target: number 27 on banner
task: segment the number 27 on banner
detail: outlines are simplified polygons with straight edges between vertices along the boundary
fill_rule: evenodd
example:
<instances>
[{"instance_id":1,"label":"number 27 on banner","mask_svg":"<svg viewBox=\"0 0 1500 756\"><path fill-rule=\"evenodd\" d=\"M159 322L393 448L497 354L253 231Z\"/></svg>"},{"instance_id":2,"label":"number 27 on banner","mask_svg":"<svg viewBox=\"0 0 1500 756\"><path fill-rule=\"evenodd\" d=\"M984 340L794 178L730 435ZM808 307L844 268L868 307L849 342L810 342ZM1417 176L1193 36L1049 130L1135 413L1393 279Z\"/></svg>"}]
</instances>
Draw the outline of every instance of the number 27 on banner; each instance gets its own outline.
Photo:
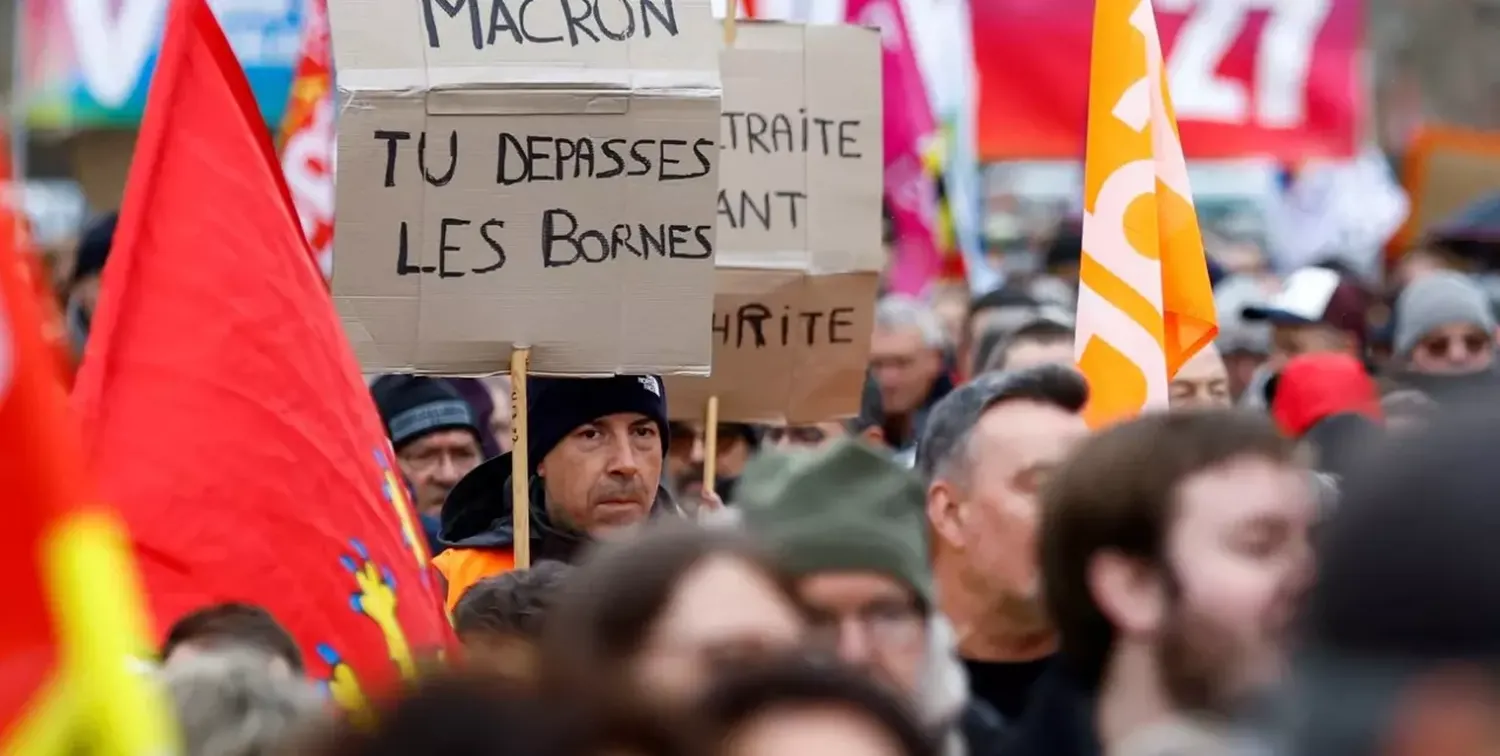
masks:
<instances>
[{"instance_id":1,"label":"number 27 on banner","mask_svg":"<svg viewBox=\"0 0 1500 756\"><path fill-rule=\"evenodd\" d=\"M1307 87L1317 37L1329 15L1333 0L1155 0L1157 11L1185 16L1167 62L1175 108L1180 119L1255 126L1272 129L1300 127L1306 119ZM1266 15L1254 42L1254 69L1247 87L1244 81L1219 74L1219 68L1258 12Z\"/></svg>"}]
</instances>

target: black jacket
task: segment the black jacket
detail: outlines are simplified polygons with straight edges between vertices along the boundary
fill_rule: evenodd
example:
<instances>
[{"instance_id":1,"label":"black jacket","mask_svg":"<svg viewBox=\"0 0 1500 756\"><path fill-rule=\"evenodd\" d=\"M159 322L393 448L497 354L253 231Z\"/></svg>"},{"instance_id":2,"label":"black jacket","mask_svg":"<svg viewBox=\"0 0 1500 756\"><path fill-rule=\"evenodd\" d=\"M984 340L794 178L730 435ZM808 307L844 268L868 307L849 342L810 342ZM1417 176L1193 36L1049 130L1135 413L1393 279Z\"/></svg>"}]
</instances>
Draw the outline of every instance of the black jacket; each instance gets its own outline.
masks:
<instances>
[{"instance_id":1,"label":"black jacket","mask_svg":"<svg viewBox=\"0 0 1500 756\"><path fill-rule=\"evenodd\" d=\"M442 508L438 539L443 548L508 549L514 546L513 499L511 481L511 453L506 453L484 462L464 476L447 497ZM543 482L539 477L533 477L529 485L531 558L533 562L545 560L573 562L580 547L589 542L587 536L550 519L546 509ZM666 489L659 487L651 515L676 515L680 513Z\"/></svg>"},{"instance_id":2,"label":"black jacket","mask_svg":"<svg viewBox=\"0 0 1500 756\"><path fill-rule=\"evenodd\" d=\"M1062 665L1056 665L1039 679L1021 721L1010 730L1009 739L999 751L1000 756L1102 756L1095 719L1096 698L1071 676Z\"/></svg>"}]
</instances>

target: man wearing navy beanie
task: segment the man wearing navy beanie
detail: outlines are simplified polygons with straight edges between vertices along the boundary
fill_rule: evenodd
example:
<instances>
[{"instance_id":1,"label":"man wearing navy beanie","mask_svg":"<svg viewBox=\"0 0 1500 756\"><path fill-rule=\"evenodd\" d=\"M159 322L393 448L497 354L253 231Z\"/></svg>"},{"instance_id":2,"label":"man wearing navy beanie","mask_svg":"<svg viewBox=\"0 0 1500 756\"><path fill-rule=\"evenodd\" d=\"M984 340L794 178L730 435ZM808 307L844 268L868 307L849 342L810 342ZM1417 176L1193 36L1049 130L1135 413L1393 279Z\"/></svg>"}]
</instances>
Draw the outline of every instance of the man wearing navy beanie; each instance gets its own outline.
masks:
<instances>
[{"instance_id":1,"label":"man wearing navy beanie","mask_svg":"<svg viewBox=\"0 0 1500 756\"><path fill-rule=\"evenodd\" d=\"M615 376L607 378L528 378L527 391L532 559L570 561L580 545L658 514L677 514L678 510L660 480L669 437L664 386L657 376ZM446 582L450 609L467 588L482 578L514 568L512 512L511 457L508 453L484 462L458 483L443 505L440 541L448 548L433 561Z\"/></svg>"}]
</instances>

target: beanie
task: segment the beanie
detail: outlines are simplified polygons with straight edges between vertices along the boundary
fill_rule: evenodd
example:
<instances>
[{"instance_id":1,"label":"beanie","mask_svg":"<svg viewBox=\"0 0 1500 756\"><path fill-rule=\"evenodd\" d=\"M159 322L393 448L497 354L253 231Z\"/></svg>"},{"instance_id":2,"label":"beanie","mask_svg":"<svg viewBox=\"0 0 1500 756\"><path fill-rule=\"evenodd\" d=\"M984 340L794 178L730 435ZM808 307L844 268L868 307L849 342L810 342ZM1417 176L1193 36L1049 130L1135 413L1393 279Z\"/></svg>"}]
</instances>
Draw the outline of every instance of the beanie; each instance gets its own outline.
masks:
<instances>
[{"instance_id":1,"label":"beanie","mask_svg":"<svg viewBox=\"0 0 1500 756\"><path fill-rule=\"evenodd\" d=\"M542 459L575 429L609 415L620 413L640 413L655 422L659 428L663 458L667 452L670 436L663 382L656 376L619 375L605 378L527 377L528 472L534 476Z\"/></svg>"},{"instance_id":2,"label":"beanie","mask_svg":"<svg viewBox=\"0 0 1500 756\"><path fill-rule=\"evenodd\" d=\"M1393 340L1394 353L1401 357L1408 357L1427 333L1446 324L1455 323L1471 324L1492 335L1496 324L1492 308L1483 290L1464 275L1449 271L1437 271L1419 278L1407 286L1398 297L1394 310L1395 326Z\"/></svg>"},{"instance_id":3,"label":"beanie","mask_svg":"<svg viewBox=\"0 0 1500 756\"><path fill-rule=\"evenodd\" d=\"M407 444L429 434L445 430L461 429L471 431L478 441L480 433L473 409L449 383L443 379L409 375L386 375L377 379L371 387L371 393L393 447L398 451Z\"/></svg>"},{"instance_id":4,"label":"beanie","mask_svg":"<svg viewBox=\"0 0 1500 756\"><path fill-rule=\"evenodd\" d=\"M850 439L842 439L818 449L789 452L764 452L748 464L739 481L736 500L745 528L772 548L781 564L798 576L831 571L868 571L888 576L910 587L927 608L932 605L934 593L926 534L924 489L912 473L866 444Z\"/></svg>"}]
</instances>

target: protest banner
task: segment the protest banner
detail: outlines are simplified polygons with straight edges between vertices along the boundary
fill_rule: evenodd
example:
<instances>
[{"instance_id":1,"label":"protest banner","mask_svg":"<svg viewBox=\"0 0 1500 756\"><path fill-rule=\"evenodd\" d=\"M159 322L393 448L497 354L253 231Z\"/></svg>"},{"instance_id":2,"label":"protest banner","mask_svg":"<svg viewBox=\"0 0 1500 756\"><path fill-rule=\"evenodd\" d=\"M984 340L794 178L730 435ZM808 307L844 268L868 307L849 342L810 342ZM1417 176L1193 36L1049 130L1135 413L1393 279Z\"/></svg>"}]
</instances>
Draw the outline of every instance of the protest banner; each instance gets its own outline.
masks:
<instances>
[{"instance_id":1,"label":"protest banner","mask_svg":"<svg viewBox=\"0 0 1500 756\"><path fill-rule=\"evenodd\" d=\"M513 350L528 350L531 371L552 374L664 373L706 375L712 358L707 322L712 308L720 95L717 28L706 0L433 0L388 4L330 0L340 105L333 289L342 319L364 370L474 375L507 371Z\"/></svg>"},{"instance_id":2,"label":"protest banner","mask_svg":"<svg viewBox=\"0 0 1500 756\"><path fill-rule=\"evenodd\" d=\"M718 269L712 327L714 353L712 377L668 379L669 411L679 418L702 419L711 397L717 397L719 421L813 423L856 414L863 383L879 275L885 261L881 244L882 120L880 39L875 30L849 26L810 26L741 20L734 44L721 54L724 87L718 203Z\"/></svg>"},{"instance_id":3,"label":"protest banner","mask_svg":"<svg viewBox=\"0 0 1500 756\"><path fill-rule=\"evenodd\" d=\"M1361 142L1363 118L1369 106L1365 92L1366 45L1362 44L1368 0L1156 0L1152 4L1183 147L1187 160L1269 158L1294 163L1310 158L1353 158ZM970 3L978 91L979 157L986 162L1038 160L1078 160L1083 154L1091 51L1095 48L1090 21L1096 0L993 0Z\"/></svg>"}]
</instances>

